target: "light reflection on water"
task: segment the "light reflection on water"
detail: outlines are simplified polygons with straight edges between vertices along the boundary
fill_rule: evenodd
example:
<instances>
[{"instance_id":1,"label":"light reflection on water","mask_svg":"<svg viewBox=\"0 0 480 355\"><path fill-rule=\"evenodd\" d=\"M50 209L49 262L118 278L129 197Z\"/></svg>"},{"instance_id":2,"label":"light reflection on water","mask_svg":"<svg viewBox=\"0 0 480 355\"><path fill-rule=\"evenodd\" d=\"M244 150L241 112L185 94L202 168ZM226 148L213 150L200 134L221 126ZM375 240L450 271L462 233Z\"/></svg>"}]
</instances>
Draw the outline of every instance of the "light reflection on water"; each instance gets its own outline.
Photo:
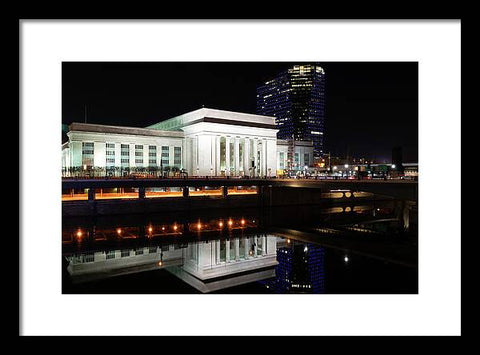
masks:
<instances>
[{"instance_id":1,"label":"light reflection on water","mask_svg":"<svg viewBox=\"0 0 480 355\"><path fill-rule=\"evenodd\" d=\"M62 233L64 269L63 293L351 293L417 293L417 277L416 270L358 255L347 249L326 247L319 240L303 239L305 235L293 235L271 231L277 227L284 228L292 226L315 235L348 239L376 240L373 238L403 238L405 230L405 221L398 217L405 215L395 202L371 205L347 206L314 209L297 207L293 210L285 209L268 214L254 213L215 213L211 211L196 218L186 218L180 215L170 216L144 216L128 220L115 218L65 221Z\"/></svg>"}]
</instances>

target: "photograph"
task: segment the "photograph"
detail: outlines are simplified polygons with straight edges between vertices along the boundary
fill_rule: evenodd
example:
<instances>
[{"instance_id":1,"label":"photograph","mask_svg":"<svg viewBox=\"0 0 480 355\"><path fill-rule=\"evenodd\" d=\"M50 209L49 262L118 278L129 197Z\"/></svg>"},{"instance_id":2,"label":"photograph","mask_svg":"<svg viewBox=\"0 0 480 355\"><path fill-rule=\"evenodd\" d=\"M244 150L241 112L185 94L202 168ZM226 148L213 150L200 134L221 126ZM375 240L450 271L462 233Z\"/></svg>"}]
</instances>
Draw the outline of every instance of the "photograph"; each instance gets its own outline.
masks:
<instances>
[{"instance_id":1,"label":"photograph","mask_svg":"<svg viewBox=\"0 0 480 355\"><path fill-rule=\"evenodd\" d=\"M62 272L61 291L62 295L95 294L199 294L237 294L298 295L300 303L305 295L352 294L419 294L419 238L418 185L421 173L419 165L419 61L324 61L319 57L313 61L61 61L61 123L58 127L58 150L61 160L61 232L58 236Z\"/></svg>"}]
</instances>

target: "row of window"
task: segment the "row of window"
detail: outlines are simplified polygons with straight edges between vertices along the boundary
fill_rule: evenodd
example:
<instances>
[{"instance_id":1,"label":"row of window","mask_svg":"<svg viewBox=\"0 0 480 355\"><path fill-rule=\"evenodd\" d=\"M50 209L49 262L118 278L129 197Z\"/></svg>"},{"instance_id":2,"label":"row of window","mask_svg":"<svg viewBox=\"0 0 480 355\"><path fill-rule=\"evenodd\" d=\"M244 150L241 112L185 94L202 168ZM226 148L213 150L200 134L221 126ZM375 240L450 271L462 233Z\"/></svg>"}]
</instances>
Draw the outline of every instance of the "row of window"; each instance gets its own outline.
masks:
<instances>
[{"instance_id":1,"label":"row of window","mask_svg":"<svg viewBox=\"0 0 480 355\"><path fill-rule=\"evenodd\" d=\"M90 142L82 142L82 164L85 165L92 166L94 159L94 143ZM106 143L106 165L111 168L115 163L115 143ZM126 144L121 144L121 161L121 166L127 166L130 164L130 145ZM167 167L170 163L170 146L161 146L161 164ZM135 164L144 164L143 153L143 145L135 145ZM148 146L149 152L149 166L156 166L157 146ZM181 147L174 147L174 160L173 164L177 166L181 166L182 160L181 156L182 154Z\"/></svg>"},{"instance_id":2,"label":"row of window","mask_svg":"<svg viewBox=\"0 0 480 355\"><path fill-rule=\"evenodd\" d=\"M284 152L279 152L279 169L284 169L286 168L285 163L286 163L285 154ZM310 165L310 154L308 153L304 153L304 164L308 166ZM300 162L300 154L298 153L294 153L294 161L297 166Z\"/></svg>"}]
</instances>

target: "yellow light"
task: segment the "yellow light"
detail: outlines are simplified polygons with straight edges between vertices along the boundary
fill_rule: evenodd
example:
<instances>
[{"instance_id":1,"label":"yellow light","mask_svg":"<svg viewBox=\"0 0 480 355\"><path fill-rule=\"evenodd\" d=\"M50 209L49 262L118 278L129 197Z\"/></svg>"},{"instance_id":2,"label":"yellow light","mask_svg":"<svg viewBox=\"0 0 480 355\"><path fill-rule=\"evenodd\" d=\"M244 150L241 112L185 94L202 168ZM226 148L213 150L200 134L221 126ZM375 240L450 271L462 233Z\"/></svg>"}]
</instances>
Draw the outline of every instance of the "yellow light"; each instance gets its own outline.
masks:
<instances>
[{"instance_id":1,"label":"yellow light","mask_svg":"<svg viewBox=\"0 0 480 355\"><path fill-rule=\"evenodd\" d=\"M166 230L165 229L165 227L162 227L162 231Z\"/></svg>"},{"instance_id":2,"label":"yellow light","mask_svg":"<svg viewBox=\"0 0 480 355\"><path fill-rule=\"evenodd\" d=\"M290 243L291 242L290 239L287 239L287 243Z\"/></svg>"},{"instance_id":3,"label":"yellow light","mask_svg":"<svg viewBox=\"0 0 480 355\"><path fill-rule=\"evenodd\" d=\"M198 223L197 226L198 229L201 229L201 223Z\"/></svg>"},{"instance_id":4,"label":"yellow light","mask_svg":"<svg viewBox=\"0 0 480 355\"><path fill-rule=\"evenodd\" d=\"M158 261L157 265L158 263L158 266L162 266L163 264L163 262L162 261Z\"/></svg>"},{"instance_id":5,"label":"yellow light","mask_svg":"<svg viewBox=\"0 0 480 355\"><path fill-rule=\"evenodd\" d=\"M179 228L178 227L177 225L174 225L173 228L175 231Z\"/></svg>"},{"instance_id":6,"label":"yellow light","mask_svg":"<svg viewBox=\"0 0 480 355\"><path fill-rule=\"evenodd\" d=\"M229 220L228 223L229 226L232 226L233 222L232 220Z\"/></svg>"},{"instance_id":7,"label":"yellow light","mask_svg":"<svg viewBox=\"0 0 480 355\"><path fill-rule=\"evenodd\" d=\"M245 224L245 220L243 218L241 221L242 226L243 225Z\"/></svg>"},{"instance_id":8,"label":"yellow light","mask_svg":"<svg viewBox=\"0 0 480 355\"><path fill-rule=\"evenodd\" d=\"M154 230L153 229L152 227L149 227L148 230L150 233Z\"/></svg>"},{"instance_id":9,"label":"yellow light","mask_svg":"<svg viewBox=\"0 0 480 355\"><path fill-rule=\"evenodd\" d=\"M219 223L219 227L223 227L223 223L221 220Z\"/></svg>"},{"instance_id":10,"label":"yellow light","mask_svg":"<svg viewBox=\"0 0 480 355\"><path fill-rule=\"evenodd\" d=\"M122 231L119 227L117 230L117 234L121 234L122 232Z\"/></svg>"},{"instance_id":11,"label":"yellow light","mask_svg":"<svg viewBox=\"0 0 480 355\"><path fill-rule=\"evenodd\" d=\"M80 237L78 238L82 237L82 233L81 230L79 230L76 235L78 236L76 237Z\"/></svg>"}]
</instances>

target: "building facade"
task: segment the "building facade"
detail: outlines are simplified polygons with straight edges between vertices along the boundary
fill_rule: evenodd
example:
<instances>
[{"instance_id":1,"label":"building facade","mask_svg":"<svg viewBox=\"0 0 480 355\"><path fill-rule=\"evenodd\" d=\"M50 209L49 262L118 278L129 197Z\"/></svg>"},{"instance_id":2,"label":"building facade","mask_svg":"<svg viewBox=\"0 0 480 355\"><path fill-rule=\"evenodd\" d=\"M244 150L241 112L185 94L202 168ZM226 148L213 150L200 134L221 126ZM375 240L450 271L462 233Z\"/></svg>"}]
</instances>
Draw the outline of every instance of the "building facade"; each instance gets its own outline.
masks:
<instances>
[{"instance_id":1,"label":"building facade","mask_svg":"<svg viewBox=\"0 0 480 355\"><path fill-rule=\"evenodd\" d=\"M283 171L285 163L285 144L277 140L277 129L274 117L203 108L172 118L144 128L125 127L78 123L72 123L67 133L68 141L62 145L62 167L64 176L70 176L87 171L103 176L125 176L135 172L165 172L184 171L190 176L231 176L274 177ZM296 151L300 167L313 160L313 144L307 142L298 147Z\"/></svg>"},{"instance_id":2,"label":"building facade","mask_svg":"<svg viewBox=\"0 0 480 355\"><path fill-rule=\"evenodd\" d=\"M325 71L319 65L297 65L286 70L257 88L257 113L262 115L273 116L279 131L277 135L279 139L299 141L312 141L315 160L323 155L324 139L325 99Z\"/></svg>"}]
</instances>

